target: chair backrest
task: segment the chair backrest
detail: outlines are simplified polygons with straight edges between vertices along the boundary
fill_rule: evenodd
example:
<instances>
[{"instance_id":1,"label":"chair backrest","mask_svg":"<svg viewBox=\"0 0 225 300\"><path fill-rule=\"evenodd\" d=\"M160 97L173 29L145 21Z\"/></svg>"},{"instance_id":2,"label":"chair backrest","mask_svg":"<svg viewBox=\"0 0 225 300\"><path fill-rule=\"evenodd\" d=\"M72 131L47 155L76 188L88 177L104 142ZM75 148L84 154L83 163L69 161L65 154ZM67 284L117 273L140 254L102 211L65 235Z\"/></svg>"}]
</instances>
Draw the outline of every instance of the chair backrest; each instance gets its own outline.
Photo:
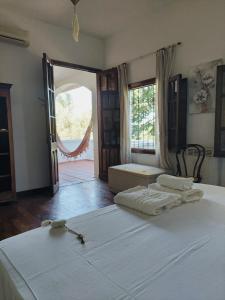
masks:
<instances>
[{"instance_id":1,"label":"chair backrest","mask_svg":"<svg viewBox=\"0 0 225 300\"><path fill-rule=\"evenodd\" d=\"M176 176L182 176L186 177L190 176L194 177L194 182L198 183L201 182L202 179L201 174L201 168L205 158L205 152L206 152L204 147L200 145L196 144L187 144L187 145L181 148L176 152L177 170ZM186 159L185 154L188 149L194 149L197 155L195 160L194 163L192 174L189 175L188 173ZM182 171L181 160L183 163L183 173Z\"/></svg>"}]
</instances>

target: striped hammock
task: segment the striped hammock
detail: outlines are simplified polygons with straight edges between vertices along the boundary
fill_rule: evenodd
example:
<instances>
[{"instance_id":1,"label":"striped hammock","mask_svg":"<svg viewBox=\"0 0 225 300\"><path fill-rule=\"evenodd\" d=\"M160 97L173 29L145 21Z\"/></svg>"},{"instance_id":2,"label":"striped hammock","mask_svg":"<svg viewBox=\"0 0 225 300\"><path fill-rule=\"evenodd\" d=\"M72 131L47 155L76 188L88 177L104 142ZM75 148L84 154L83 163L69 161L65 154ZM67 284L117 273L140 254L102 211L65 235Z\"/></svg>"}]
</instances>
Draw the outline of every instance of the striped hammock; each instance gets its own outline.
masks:
<instances>
[{"instance_id":1,"label":"striped hammock","mask_svg":"<svg viewBox=\"0 0 225 300\"><path fill-rule=\"evenodd\" d=\"M71 151L70 151L66 148L58 135L58 133L56 133L57 146L59 150L65 157L69 158L73 158L77 157L83 153L85 151L86 151L89 145L91 133L92 131L92 119L91 119L84 136L81 142L77 148L75 150Z\"/></svg>"}]
</instances>

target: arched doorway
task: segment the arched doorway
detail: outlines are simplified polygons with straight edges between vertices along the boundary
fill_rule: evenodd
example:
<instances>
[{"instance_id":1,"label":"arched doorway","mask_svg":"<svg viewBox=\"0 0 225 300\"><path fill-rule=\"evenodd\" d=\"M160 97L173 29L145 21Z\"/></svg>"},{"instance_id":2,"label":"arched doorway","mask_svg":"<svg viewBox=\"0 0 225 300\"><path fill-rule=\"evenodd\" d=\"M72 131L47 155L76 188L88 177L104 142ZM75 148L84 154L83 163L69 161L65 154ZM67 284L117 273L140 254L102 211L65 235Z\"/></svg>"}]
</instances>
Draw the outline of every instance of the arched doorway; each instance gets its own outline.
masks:
<instances>
[{"instance_id":1,"label":"arched doorway","mask_svg":"<svg viewBox=\"0 0 225 300\"><path fill-rule=\"evenodd\" d=\"M83 71L66 69L61 67L55 67L55 87L56 95L55 99L56 117L56 123L58 138L58 143L59 179L60 186L75 184L93 180L98 176L98 169L97 171L98 162L95 161L97 156L96 152L98 143L96 138L97 134L96 126L97 122L96 113L97 109L96 92L96 80L95 75Z\"/></svg>"}]
</instances>

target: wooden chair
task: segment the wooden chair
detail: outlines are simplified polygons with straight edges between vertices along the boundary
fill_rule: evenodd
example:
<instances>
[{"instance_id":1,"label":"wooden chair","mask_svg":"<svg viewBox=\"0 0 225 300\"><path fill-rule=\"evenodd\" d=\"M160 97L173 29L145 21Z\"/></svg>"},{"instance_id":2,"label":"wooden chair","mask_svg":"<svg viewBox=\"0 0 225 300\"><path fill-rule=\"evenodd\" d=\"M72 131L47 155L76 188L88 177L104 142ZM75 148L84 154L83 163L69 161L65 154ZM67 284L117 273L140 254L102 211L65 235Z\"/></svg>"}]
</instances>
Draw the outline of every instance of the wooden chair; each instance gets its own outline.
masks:
<instances>
[{"instance_id":1,"label":"wooden chair","mask_svg":"<svg viewBox=\"0 0 225 300\"><path fill-rule=\"evenodd\" d=\"M182 176L186 177L191 176L194 178L194 182L196 183L200 183L202 179L201 174L201 168L205 158L205 152L206 152L204 147L200 145L196 144L187 144L186 146L182 147L176 152L177 170L176 176ZM188 175L188 173L186 159L185 155L187 150L190 150L188 149L193 149L197 153L196 160L195 159L193 170L191 175ZM183 171L185 172L182 172L181 162L180 161L184 162L183 163Z\"/></svg>"}]
</instances>

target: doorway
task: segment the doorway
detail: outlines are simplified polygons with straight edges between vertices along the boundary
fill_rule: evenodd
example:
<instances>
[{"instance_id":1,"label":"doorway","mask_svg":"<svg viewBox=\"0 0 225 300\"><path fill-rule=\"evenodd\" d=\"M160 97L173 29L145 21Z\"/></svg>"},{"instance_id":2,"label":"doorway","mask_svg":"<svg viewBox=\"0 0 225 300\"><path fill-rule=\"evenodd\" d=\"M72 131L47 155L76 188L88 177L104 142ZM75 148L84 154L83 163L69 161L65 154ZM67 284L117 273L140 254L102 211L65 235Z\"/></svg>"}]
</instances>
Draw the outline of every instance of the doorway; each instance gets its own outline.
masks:
<instances>
[{"instance_id":1,"label":"doorway","mask_svg":"<svg viewBox=\"0 0 225 300\"><path fill-rule=\"evenodd\" d=\"M98 177L98 135L97 112L97 96L96 73L55 65L53 67L55 94L55 107L56 121L57 143L59 182L60 187L75 184L79 184L83 182L91 181Z\"/></svg>"},{"instance_id":2,"label":"doorway","mask_svg":"<svg viewBox=\"0 0 225 300\"><path fill-rule=\"evenodd\" d=\"M119 95L118 72L117 68L108 69L103 71L95 68L82 66L55 60L48 57L46 53L43 53L42 63L43 69L44 92L46 107L47 134L48 140L49 166L50 183L49 190L53 195L59 190L58 155L58 145L56 125L55 96L54 69L56 66L78 71L82 71L94 74L94 91L92 94L93 142L94 154L94 176L106 181L108 177L108 168L111 166L120 164L120 102ZM65 146L61 141L61 150L67 154L69 149L64 150ZM67 83L71 87L77 80ZM79 87L84 86L87 81L85 78L85 83L78 85ZM67 84L65 83L63 78L61 83ZM83 147L83 142L79 145ZM73 151L78 151L78 148Z\"/></svg>"}]
</instances>

